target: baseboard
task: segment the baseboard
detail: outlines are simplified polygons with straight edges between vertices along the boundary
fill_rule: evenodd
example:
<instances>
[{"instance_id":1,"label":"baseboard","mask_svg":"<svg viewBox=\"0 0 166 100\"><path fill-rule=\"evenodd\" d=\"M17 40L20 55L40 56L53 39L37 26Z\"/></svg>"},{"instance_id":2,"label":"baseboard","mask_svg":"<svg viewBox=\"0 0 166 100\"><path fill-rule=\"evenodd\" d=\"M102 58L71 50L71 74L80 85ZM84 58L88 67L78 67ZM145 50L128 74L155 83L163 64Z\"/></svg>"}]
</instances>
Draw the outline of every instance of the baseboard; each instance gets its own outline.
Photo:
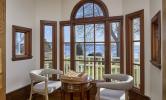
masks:
<instances>
[{"instance_id":1,"label":"baseboard","mask_svg":"<svg viewBox=\"0 0 166 100\"><path fill-rule=\"evenodd\" d=\"M30 85L26 85L28 86L23 87L12 92L6 94L6 100L27 100L28 97L29 99L30 89Z\"/></svg>"}]
</instances>

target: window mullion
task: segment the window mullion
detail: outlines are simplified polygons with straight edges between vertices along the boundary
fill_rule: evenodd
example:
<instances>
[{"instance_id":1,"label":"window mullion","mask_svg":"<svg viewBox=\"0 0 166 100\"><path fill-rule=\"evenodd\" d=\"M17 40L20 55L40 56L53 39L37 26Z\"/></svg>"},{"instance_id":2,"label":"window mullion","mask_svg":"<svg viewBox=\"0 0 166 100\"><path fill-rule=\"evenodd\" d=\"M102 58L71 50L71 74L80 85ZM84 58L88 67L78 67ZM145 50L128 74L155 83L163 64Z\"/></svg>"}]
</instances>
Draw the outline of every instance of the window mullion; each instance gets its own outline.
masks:
<instances>
[{"instance_id":1,"label":"window mullion","mask_svg":"<svg viewBox=\"0 0 166 100\"><path fill-rule=\"evenodd\" d=\"M71 41L70 39L71 43L71 52L70 50L71 54L71 69L74 70L75 70L75 25L72 24L71 27Z\"/></svg>"},{"instance_id":2,"label":"window mullion","mask_svg":"<svg viewBox=\"0 0 166 100\"><path fill-rule=\"evenodd\" d=\"M96 27L94 23L93 25L93 27L94 31L93 29L94 35L94 77L96 80L96 42L95 44L96 40L96 36L95 35L96 31L95 28L96 30L95 26ZM94 4L93 5L94 7Z\"/></svg>"},{"instance_id":3,"label":"window mullion","mask_svg":"<svg viewBox=\"0 0 166 100\"><path fill-rule=\"evenodd\" d=\"M86 39L86 35L85 31L86 33L85 25L84 23L84 70L85 72L86 62L86 42L85 44Z\"/></svg>"},{"instance_id":4,"label":"window mullion","mask_svg":"<svg viewBox=\"0 0 166 100\"><path fill-rule=\"evenodd\" d=\"M110 33L111 35L110 30L110 22L108 21L106 21L105 26L105 72L106 74L111 73L111 69L110 58L111 55L110 50Z\"/></svg>"}]
</instances>

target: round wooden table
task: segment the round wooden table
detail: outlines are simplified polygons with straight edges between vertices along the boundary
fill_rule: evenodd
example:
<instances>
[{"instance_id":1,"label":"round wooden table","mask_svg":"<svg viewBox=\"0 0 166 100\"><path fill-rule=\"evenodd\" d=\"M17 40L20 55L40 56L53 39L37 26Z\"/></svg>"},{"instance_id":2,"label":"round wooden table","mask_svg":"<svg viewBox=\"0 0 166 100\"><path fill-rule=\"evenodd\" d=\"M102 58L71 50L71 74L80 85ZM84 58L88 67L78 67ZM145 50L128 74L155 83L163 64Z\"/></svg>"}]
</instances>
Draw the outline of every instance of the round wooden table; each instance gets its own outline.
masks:
<instances>
[{"instance_id":1,"label":"round wooden table","mask_svg":"<svg viewBox=\"0 0 166 100\"><path fill-rule=\"evenodd\" d=\"M90 96L89 95L89 91L91 87L91 85L92 79L88 78L87 79L87 80L81 82L75 81L69 81L61 80L62 84L61 88L62 94L62 100L65 100L65 93L69 93L70 95L70 100L73 100L73 94L76 93L80 93L80 100L84 100L86 96L85 97L85 93L87 93L87 99L85 100L89 100Z\"/></svg>"}]
</instances>

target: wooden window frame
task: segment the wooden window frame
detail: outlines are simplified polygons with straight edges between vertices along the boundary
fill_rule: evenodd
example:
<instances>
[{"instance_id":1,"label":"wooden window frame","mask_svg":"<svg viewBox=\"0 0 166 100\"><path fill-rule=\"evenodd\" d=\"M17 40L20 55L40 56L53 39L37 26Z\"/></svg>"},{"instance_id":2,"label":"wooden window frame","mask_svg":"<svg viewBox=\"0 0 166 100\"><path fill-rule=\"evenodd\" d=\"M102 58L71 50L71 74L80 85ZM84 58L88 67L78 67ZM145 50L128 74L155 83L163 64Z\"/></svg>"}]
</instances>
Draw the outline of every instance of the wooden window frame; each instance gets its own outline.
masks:
<instances>
[{"instance_id":1,"label":"wooden window frame","mask_svg":"<svg viewBox=\"0 0 166 100\"><path fill-rule=\"evenodd\" d=\"M122 36L121 41L121 56L120 54L121 59L120 68L121 66L120 72L123 73L124 73L124 52L123 47L124 49L123 34L123 16L119 16L109 17L108 10L104 3L101 1L97 0L93 0L93 2L90 0L81 0L73 9L71 16L71 19L68 21L61 21L60 24L60 57L60 62L61 70L64 70L64 48L63 44L64 42L64 38L63 27L66 26L70 26L71 30L70 28L71 33L70 37L71 39L70 44L71 48L70 57L71 55L70 62L70 66L72 70L75 70L75 47L74 49L75 39L74 26L80 24L86 24L103 23L105 26L105 42L104 40L105 46L105 58L106 58L104 62L105 62L105 73L107 74L111 73L110 56L110 23L113 22L120 22L121 24L121 32ZM84 4L89 2L94 3L94 2L100 6L103 10L104 15L102 18L101 16L97 17L83 18L75 19L76 12L78 11L79 7L80 7Z\"/></svg>"},{"instance_id":2,"label":"wooden window frame","mask_svg":"<svg viewBox=\"0 0 166 100\"><path fill-rule=\"evenodd\" d=\"M132 71L133 61L133 52L132 47L133 49L132 41L133 43L132 32L132 21L134 18L138 18L139 16L140 20L140 30L141 28L140 32L141 30L140 39L140 64L141 68L140 66L140 89L134 87L133 90L141 93L144 94L144 10L142 10L126 15L126 47L129 47L127 48L126 49L126 73L130 75L134 74L133 73Z\"/></svg>"},{"instance_id":3,"label":"wooden window frame","mask_svg":"<svg viewBox=\"0 0 166 100\"><path fill-rule=\"evenodd\" d=\"M61 21L60 24L60 67L61 65L60 70L64 71L64 31L63 33L64 26L70 26L70 24L71 26L70 21ZM70 42L71 42L71 41L70 40Z\"/></svg>"},{"instance_id":4,"label":"wooden window frame","mask_svg":"<svg viewBox=\"0 0 166 100\"><path fill-rule=\"evenodd\" d=\"M53 50L52 57L52 65L54 69L57 69L57 22L55 21L41 20L40 21L40 68L44 68L44 25L47 25L52 26L53 30L52 33L53 31L52 36L52 43L53 41L52 46L52 52Z\"/></svg>"},{"instance_id":5,"label":"wooden window frame","mask_svg":"<svg viewBox=\"0 0 166 100\"><path fill-rule=\"evenodd\" d=\"M12 28L12 34L13 32L12 37L12 61L16 61L21 60L31 59L32 57L32 29L24 27L13 25ZM16 55L16 44L15 46L16 40L16 32L20 32L25 34L25 44L24 42L25 46L25 55Z\"/></svg>"},{"instance_id":6,"label":"wooden window frame","mask_svg":"<svg viewBox=\"0 0 166 100\"><path fill-rule=\"evenodd\" d=\"M157 12L157 13L151 20L151 63L156 67L160 69L161 69L161 11ZM157 31L159 32L156 32Z\"/></svg>"},{"instance_id":7,"label":"wooden window frame","mask_svg":"<svg viewBox=\"0 0 166 100\"><path fill-rule=\"evenodd\" d=\"M124 39L123 26L123 16L113 16L115 17L110 17L109 20L110 24L113 22L119 22L120 24L120 28L121 26L120 31L120 42L119 40L120 46L120 73L124 73ZM112 34L110 31L110 36ZM112 42L110 41L109 41L110 43ZM110 38L110 40L111 40L111 39ZM111 46L111 45L110 44L110 46ZM110 51L110 53L111 53L111 52Z\"/></svg>"}]
</instances>

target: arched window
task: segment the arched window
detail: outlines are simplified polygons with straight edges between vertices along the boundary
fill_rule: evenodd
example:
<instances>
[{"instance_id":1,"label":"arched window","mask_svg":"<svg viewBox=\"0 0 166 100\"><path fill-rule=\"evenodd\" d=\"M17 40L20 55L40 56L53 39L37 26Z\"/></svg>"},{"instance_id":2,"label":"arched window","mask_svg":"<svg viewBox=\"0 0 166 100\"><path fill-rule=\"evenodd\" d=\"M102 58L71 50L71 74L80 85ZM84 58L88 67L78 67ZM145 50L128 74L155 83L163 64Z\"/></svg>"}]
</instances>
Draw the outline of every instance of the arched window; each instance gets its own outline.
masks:
<instances>
[{"instance_id":1,"label":"arched window","mask_svg":"<svg viewBox=\"0 0 166 100\"><path fill-rule=\"evenodd\" d=\"M104 3L102 1L98 0L83 0L81 1L75 6L71 15L71 19L76 19L87 18L102 17L109 17L108 10Z\"/></svg>"},{"instance_id":2,"label":"arched window","mask_svg":"<svg viewBox=\"0 0 166 100\"><path fill-rule=\"evenodd\" d=\"M71 14L71 20L66 22L66 21L61 22L61 68L65 73L70 69L74 70L78 72L85 72L94 79L97 80L103 80L103 77L102 77L104 73L118 73L123 72L123 43L121 43L123 39L123 35L122 31L123 25L123 17L109 17L108 10L105 4L100 0L81 0L73 9L72 13Z\"/></svg>"},{"instance_id":3,"label":"arched window","mask_svg":"<svg viewBox=\"0 0 166 100\"><path fill-rule=\"evenodd\" d=\"M86 3L80 7L77 12L75 17L76 19L80 18L84 18L93 17L104 16L102 9L99 7L99 5L92 3Z\"/></svg>"}]
</instances>

